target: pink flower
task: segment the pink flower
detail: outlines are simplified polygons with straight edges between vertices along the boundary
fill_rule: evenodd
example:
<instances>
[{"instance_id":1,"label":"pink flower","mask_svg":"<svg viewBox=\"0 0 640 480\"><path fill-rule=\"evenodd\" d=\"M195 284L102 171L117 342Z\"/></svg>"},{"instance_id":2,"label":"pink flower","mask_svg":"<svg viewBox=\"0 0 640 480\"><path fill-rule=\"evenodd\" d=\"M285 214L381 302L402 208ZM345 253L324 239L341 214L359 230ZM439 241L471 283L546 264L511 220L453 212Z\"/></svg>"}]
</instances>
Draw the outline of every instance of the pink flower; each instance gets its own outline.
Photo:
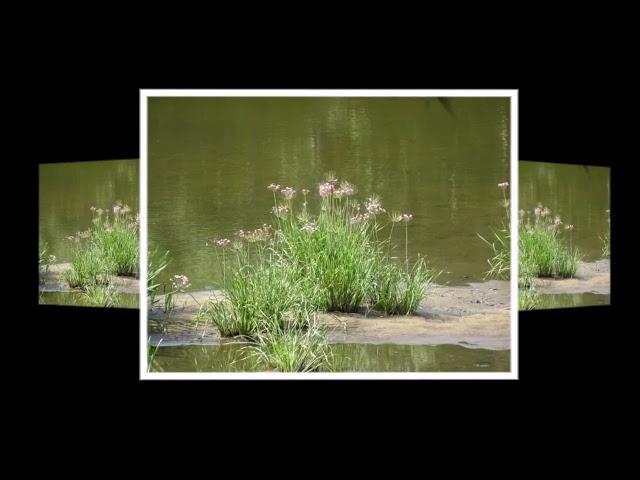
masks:
<instances>
[{"instance_id":1,"label":"pink flower","mask_svg":"<svg viewBox=\"0 0 640 480\"><path fill-rule=\"evenodd\" d=\"M320 184L319 189L319 195L323 198L325 198L332 194L334 187L333 183L328 182L326 183Z\"/></svg>"},{"instance_id":2,"label":"pink flower","mask_svg":"<svg viewBox=\"0 0 640 480\"><path fill-rule=\"evenodd\" d=\"M271 183L267 188L272 191L275 192L279 191L280 187L280 185L273 183Z\"/></svg>"},{"instance_id":3,"label":"pink flower","mask_svg":"<svg viewBox=\"0 0 640 480\"><path fill-rule=\"evenodd\" d=\"M386 212L386 211L382 206L378 197L372 196L367 200L366 209L369 213L370 214L374 215Z\"/></svg>"},{"instance_id":4,"label":"pink flower","mask_svg":"<svg viewBox=\"0 0 640 480\"><path fill-rule=\"evenodd\" d=\"M272 206L272 211L277 217L281 217L287 214L289 210L286 206L274 206L273 208Z\"/></svg>"},{"instance_id":5,"label":"pink flower","mask_svg":"<svg viewBox=\"0 0 640 480\"><path fill-rule=\"evenodd\" d=\"M311 192L307 189L303 189L302 188L301 193L305 196Z\"/></svg>"},{"instance_id":6,"label":"pink flower","mask_svg":"<svg viewBox=\"0 0 640 480\"><path fill-rule=\"evenodd\" d=\"M221 239L219 239L214 242L218 247L223 248L227 247L231 242L229 239L225 238Z\"/></svg>"},{"instance_id":7,"label":"pink flower","mask_svg":"<svg viewBox=\"0 0 640 480\"><path fill-rule=\"evenodd\" d=\"M542 208L538 207L537 206L534 210L534 213L536 217L540 216L542 211Z\"/></svg>"},{"instance_id":8,"label":"pink flower","mask_svg":"<svg viewBox=\"0 0 640 480\"><path fill-rule=\"evenodd\" d=\"M350 219L350 223L353 224L358 224L366 222L370 217L370 213L358 213L358 214Z\"/></svg>"},{"instance_id":9,"label":"pink flower","mask_svg":"<svg viewBox=\"0 0 640 480\"><path fill-rule=\"evenodd\" d=\"M292 187L285 187L287 188L283 188L280 192L284 197L286 200L290 200L295 196L296 192Z\"/></svg>"},{"instance_id":10,"label":"pink flower","mask_svg":"<svg viewBox=\"0 0 640 480\"><path fill-rule=\"evenodd\" d=\"M503 183L499 183L498 186L501 189L506 189L509 185L509 183L507 182L501 182Z\"/></svg>"},{"instance_id":11,"label":"pink flower","mask_svg":"<svg viewBox=\"0 0 640 480\"><path fill-rule=\"evenodd\" d=\"M414 215L405 213L401 215L401 221L405 223L406 223L410 222L413 218L413 216Z\"/></svg>"}]
</instances>

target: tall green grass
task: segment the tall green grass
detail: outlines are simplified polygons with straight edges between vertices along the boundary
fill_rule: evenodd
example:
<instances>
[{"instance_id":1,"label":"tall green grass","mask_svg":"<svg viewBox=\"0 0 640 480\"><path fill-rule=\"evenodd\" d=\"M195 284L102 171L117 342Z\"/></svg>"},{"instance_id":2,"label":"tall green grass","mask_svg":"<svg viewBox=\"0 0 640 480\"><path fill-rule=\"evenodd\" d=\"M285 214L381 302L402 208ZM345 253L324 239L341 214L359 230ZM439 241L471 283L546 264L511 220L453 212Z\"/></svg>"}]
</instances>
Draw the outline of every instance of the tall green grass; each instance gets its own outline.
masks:
<instances>
[{"instance_id":1,"label":"tall green grass","mask_svg":"<svg viewBox=\"0 0 640 480\"><path fill-rule=\"evenodd\" d=\"M55 263L56 259L55 255L47 255L48 247L48 243L40 238L39 240L39 270L40 274L47 273L51 265Z\"/></svg>"},{"instance_id":2,"label":"tall green grass","mask_svg":"<svg viewBox=\"0 0 640 480\"><path fill-rule=\"evenodd\" d=\"M478 237L491 249L493 255L487 259L490 269L485 273L485 278L492 278L506 280L510 279L510 247L511 243L510 234L510 216L509 209L510 203L507 197L506 191L509 186L508 182L503 182L497 185L502 192L502 205L504 209L505 215L502 226L494 231L490 241L478 233Z\"/></svg>"},{"instance_id":3,"label":"tall green grass","mask_svg":"<svg viewBox=\"0 0 640 480\"><path fill-rule=\"evenodd\" d=\"M602 251L602 256L606 258L610 258L610 230L609 230L603 235L605 236L600 237L601 240L603 244ZM608 215L608 222L610 225L610 210L606 210L606 211Z\"/></svg>"},{"instance_id":4,"label":"tall green grass","mask_svg":"<svg viewBox=\"0 0 640 480\"><path fill-rule=\"evenodd\" d=\"M116 305L118 300L119 295L113 286L109 284L105 285L96 285L88 285L82 292L85 302L92 306L105 307L112 307Z\"/></svg>"},{"instance_id":5,"label":"tall green grass","mask_svg":"<svg viewBox=\"0 0 640 480\"><path fill-rule=\"evenodd\" d=\"M302 202L294 189L273 184L268 187L273 193L273 226L266 224L254 230L237 232L235 241L220 237L211 243L221 249L224 298L212 300L201 309L197 319L210 319L223 336L244 336L252 339L255 354L273 368L286 371L315 369L318 362L325 363L322 336L311 320L320 311L358 312L364 309L377 309L389 314L409 314L414 313L436 275L428 269L422 257L410 266L408 248L408 223L414 218L409 214L388 215L377 197L371 196L362 203L355 201L355 186L330 177L318 187L319 207L315 214L311 212L307 202L309 190L301 190ZM404 262L394 256L393 225L404 222ZM391 225L389 239L380 239L383 227Z\"/></svg>"},{"instance_id":6,"label":"tall green grass","mask_svg":"<svg viewBox=\"0 0 640 480\"><path fill-rule=\"evenodd\" d=\"M71 268L64 272L64 278L71 288L78 288L85 290L98 285L106 285L110 282L108 266L102 253L94 244L77 242L75 246L74 251Z\"/></svg>"},{"instance_id":7,"label":"tall green grass","mask_svg":"<svg viewBox=\"0 0 640 480\"><path fill-rule=\"evenodd\" d=\"M525 211L520 211L519 231L520 266L525 265L534 277L554 277L569 278L575 276L581 256L579 252L572 244L572 235L573 225L563 226L561 219L557 216L553 217L549 209L540 206L533 210L533 215L528 215ZM569 236L568 240L565 235Z\"/></svg>"},{"instance_id":8,"label":"tall green grass","mask_svg":"<svg viewBox=\"0 0 640 480\"><path fill-rule=\"evenodd\" d=\"M139 221L138 216L133 214L128 206L118 202L109 211L94 207L90 207L94 214L91 227L66 238L74 243L74 252L71 269L65 272L64 278L72 288L79 288L86 291L92 287L110 284L110 275L132 276L137 277L139 273Z\"/></svg>"},{"instance_id":9,"label":"tall green grass","mask_svg":"<svg viewBox=\"0 0 640 480\"><path fill-rule=\"evenodd\" d=\"M311 372L329 369L332 363L332 357L326 337L326 331L321 327L311 324L307 329L289 328L284 330L266 331L258 333L253 344L247 347L249 357L253 357L265 369L283 372Z\"/></svg>"},{"instance_id":10,"label":"tall green grass","mask_svg":"<svg viewBox=\"0 0 640 480\"><path fill-rule=\"evenodd\" d=\"M130 276L137 277L139 273L139 223L136 216L132 215L128 206L117 203L112 207L113 215L95 215L93 221L92 241L101 253L110 274L121 276Z\"/></svg>"},{"instance_id":11,"label":"tall green grass","mask_svg":"<svg viewBox=\"0 0 640 480\"><path fill-rule=\"evenodd\" d=\"M156 248L148 250L147 261L148 265L147 270L147 288L148 304L150 309L156 308L160 300L158 297L160 287L164 285L159 279L160 275L167 267L169 263L168 254L169 256L169 251L167 251L161 256Z\"/></svg>"}]
</instances>

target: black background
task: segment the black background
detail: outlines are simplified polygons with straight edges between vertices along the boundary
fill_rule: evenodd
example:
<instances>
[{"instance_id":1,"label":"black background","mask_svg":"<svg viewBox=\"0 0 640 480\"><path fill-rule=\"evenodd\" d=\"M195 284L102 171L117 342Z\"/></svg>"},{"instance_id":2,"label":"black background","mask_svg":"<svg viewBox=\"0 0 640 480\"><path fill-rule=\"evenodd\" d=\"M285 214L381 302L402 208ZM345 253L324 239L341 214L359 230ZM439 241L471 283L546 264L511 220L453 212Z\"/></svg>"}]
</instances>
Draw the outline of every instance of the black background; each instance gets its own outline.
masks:
<instances>
[{"instance_id":1,"label":"black background","mask_svg":"<svg viewBox=\"0 0 640 480\"><path fill-rule=\"evenodd\" d=\"M85 63L75 59L66 61L50 58L41 65L51 73L45 78L34 77L31 86L46 85L46 90L30 94L29 107L21 124L28 155L21 161L28 171L24 184L26 232L20 244L31 269L20 268L21 294L28 311L24 317L31 327L20 334L21 343L28 351L15 359L28 383L47 392L46 408L63 406L73 415L93 409L94 402L100 402L99 413L106 417L119 407L134 408L144 418L191 422L252 419L281 414L291 407L360 418L361 407L387 405L402 423L438 417L433 408L444 404L457 411L473 411L477 419L501 418L527 398L534 413L543 408L570 415L579 405L612 391L618 382L627 346L624 330L631 319L625 319L623 307L629 288L622 275L626 237L621 194L626 184L620 145L624 123L618 113L628 99L609 83L593 81L594 64L587 58L541 61L538 57L506 64L503 58L469 57L445 66L432 58L412 71L391 53L378 55L378 63L343 59L342 63L326 59L283 71L264 61L240 61L227 68L212 60L212 66L197 72L185 69L186 58L171 65L154 65L154 73L142 72L141 63L120 66L118 61ZM38 163L47 162L86 161L121 158L139 158L139 88L506 88L519 90L519 155L521 159L611 166L612 305L521 313L519 323L519 381L331 381L299 382L193 381L139 381L139 311L37 305ZM381 60L391 63L383 68Z\"/></svg>"}]
</instances>

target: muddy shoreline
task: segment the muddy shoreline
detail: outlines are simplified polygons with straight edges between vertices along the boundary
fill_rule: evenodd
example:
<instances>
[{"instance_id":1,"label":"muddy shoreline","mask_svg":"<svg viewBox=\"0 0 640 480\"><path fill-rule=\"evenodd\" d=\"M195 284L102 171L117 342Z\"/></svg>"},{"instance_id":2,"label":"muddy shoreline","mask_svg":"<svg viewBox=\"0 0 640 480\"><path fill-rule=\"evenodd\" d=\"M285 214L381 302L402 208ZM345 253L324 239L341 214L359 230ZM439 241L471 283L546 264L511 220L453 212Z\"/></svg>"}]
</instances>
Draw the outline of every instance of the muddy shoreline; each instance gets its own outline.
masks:
<instances>
[{"instance_id":1,"label":"muddy shoreline","mask_svg":"<svg viewBox=\"0 0 640 480\"><path fill-rule=\"evenodd\" d=\"M64 272L71 269L72 263L57 263L50 266L47 272L40 272L39 292L77 292L80 290L69 287L68 283L64 279ZM139 294L140 284L140 280L132 277L111 276L111 284L118 293L133 294Z\"/></svg>"},{"instance_id":2,"label":"muddy shoreline","mask_svg":"<svg viewBox=\"0 0 640 480\"><path fill-rule=\"evenodd\" d=\"M579 262L577 271L575 277L567 279L546 279L540 278L536 279L534 285L537 291L542 294L577 294L582 293L605 294L610 294L610 259L602 259L594 262Z\"/></svg>"},{"instance_id":3,"label":"muddy shoreline","mask_svg":"<svg viewBox=\"0 0 640 480\"><path fill-rule=\"evenodd\" d=\"M471 283L467 286L436 286L428 292L415 314L408 316L384 316L375 312L351 314L339 313L323 313L318 316L319 322L329 328L329 343L354 343L423 345L459 344L468 348L483 348L501 350L510 348L510 322L509 281L490 281L479 283ZM221 298L223 291L201 291L175 295L176 309L169 317L157 309L149 311L149 344L156 345L162 340L161 346L196 345L213 345L235 340L223 339L214 326L195 320L201 306L211 297Z\"/></svg>"}]
</instances>

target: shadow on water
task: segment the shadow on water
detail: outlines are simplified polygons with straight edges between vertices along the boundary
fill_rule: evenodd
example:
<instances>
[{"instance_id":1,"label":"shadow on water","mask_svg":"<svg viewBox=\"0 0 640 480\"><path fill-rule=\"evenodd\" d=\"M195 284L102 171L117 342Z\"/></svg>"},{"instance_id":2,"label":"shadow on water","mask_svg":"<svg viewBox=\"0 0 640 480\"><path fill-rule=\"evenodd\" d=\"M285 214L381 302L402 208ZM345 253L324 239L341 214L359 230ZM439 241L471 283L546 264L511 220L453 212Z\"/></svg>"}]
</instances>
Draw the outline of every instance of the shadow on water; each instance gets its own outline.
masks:
<instances>
[{"instance_id":1,"label":"shadow on water","mask_svg":"<svg viewBox=\"0 0 640 480\"><path fill-rule=\"evenodd\" d=\"M414 345L396 345L386 344L382 345L360 344L336 344L330 346L335 358L335 371L344 372L490 372L510 370L510 350L491 350L467 348L457 345L440 345L436 346ZM232 343L212 346L189 346L159 347L154 354L151 371L162 372L228 372L259 371L260 369L252 359L247 358L240 345Z\"/></svg>"}]
</instances>

